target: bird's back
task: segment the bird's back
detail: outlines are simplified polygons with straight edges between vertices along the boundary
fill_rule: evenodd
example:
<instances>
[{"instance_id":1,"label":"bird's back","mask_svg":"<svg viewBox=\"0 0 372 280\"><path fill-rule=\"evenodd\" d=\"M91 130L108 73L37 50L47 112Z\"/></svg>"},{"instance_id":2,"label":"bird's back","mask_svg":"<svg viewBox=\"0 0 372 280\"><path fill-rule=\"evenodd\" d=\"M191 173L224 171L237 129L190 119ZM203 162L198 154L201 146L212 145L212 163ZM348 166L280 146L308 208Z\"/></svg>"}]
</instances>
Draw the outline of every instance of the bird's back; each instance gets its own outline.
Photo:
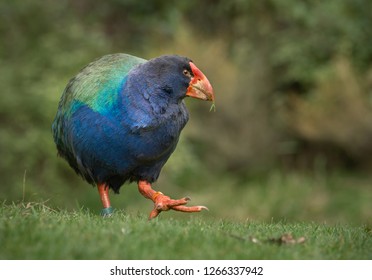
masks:
<instances>
[{"instance_id":1,"label":"bird's back","mask_svg":"<svg viewBox=\"0 0 372 280\"><path fill-rule=\"evenodd\" d=\"M96 112L105 113L114 102L121 87L120 85L124 83L127 75L134 67L147 61L146 60L126 54L110 54L102 57L92 62L86 66L74 77L70 80L63 93L59 106L58 111L66 117L70 117L73 112L82 104L88 105L91 108Z\"/></svg>"}]
</instances>

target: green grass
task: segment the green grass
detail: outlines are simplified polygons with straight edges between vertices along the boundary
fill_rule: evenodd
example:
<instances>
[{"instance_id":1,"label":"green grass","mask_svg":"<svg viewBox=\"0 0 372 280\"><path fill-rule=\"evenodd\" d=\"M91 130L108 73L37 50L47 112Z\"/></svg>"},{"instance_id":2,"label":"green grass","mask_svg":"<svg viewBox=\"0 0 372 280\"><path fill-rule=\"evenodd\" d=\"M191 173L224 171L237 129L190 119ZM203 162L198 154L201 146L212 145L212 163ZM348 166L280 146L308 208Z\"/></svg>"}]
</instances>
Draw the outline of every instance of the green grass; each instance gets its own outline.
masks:
<instances>
[{"instance_id":1,"label":"green grass","mask_svg":"<svg viewBox=\"0 0 372 280\"><path fill-rule=\"evenodd\" d=\"M0 203L0 259L372 259L372 191L370 187L372 176L359 174L328 173L314 174L272 172L266 175L241 179L234 176L222 175L185 176L167 181L170 176L163 176L154 187L172 197L192 196L191 205L203 204L209 207L209 212L186 214L173 211L162 213L158 219L148 222L147 217L153 203L140 195L135 184L124 185L119 195L111 195L112 203L117 210L111 218L104 219L98 215L101 205L96 190L85 184L63 186L45 189L30 188L26 181L19 189L19 199L13 199L5 194ZM305 242L292 244L278 241L289 232L296 240L305 238Z\"/></svg>"},{"instance_id":2,"label":"green grass","mask_svg":"<svg viewBox=\"0 0 372 280\"><path fill-rule=\"evenodd\" d=\"M276 222L238 221L210 218L199 214L187 215L179 219L163 212L157 220L147 221L147 217L141 214L128 214L118 210L111 218L103 218L87 210L69 211L52 209L42 203L30 203L8 204L2 203L0 210L0 259L372 259L372 230L367 226L329 225L312 222L292 222L280 221ZM279 238L287 233L291 233L295 239L305 238L305 242L292 244L280 242Z\"/></svg>"}]
</instances>

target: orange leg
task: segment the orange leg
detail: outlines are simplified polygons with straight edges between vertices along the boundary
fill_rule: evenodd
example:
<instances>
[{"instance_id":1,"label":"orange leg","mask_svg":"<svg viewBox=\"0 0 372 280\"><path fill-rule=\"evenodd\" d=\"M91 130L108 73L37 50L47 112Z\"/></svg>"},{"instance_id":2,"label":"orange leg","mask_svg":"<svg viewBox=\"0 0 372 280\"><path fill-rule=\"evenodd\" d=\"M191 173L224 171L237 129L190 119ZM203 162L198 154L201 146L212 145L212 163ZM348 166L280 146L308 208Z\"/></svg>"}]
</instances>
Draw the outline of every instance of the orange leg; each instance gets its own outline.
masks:
<instances>
[{"instance_id":1,"label":"orange leg","mask_svg":"<svg viewBox=\"0 0 372 280\"><path fill-rule=\"evenodd\" d=\"M109 216L113 213L113 209L111 206L110 200L109 197L109 188L106 184L102 183L98 184L97 185L98 190L103 206L103 208L101 212L101 215L105 217L108 216Z\"/></svg>"},{"instance_id":2,"label":"orange leg","mask_svg":"<svg viewBox=\"0 0 372 280\"><path fill-rule=\"evenodd\" d=\"M154 203L154 208L149 215L149 219L153 219L159 215L161 211L167 211L171 209L174 210L184 212L199 212L203 210L208 210L208 208L204 206L185 206L191 199L187 197L176 200L174 200L160 192L154 191L152 188L150 183L146 181L140 180L138 183L138 188L140 193L145 197L152 200Z\"/></svg>"}]
</instances>

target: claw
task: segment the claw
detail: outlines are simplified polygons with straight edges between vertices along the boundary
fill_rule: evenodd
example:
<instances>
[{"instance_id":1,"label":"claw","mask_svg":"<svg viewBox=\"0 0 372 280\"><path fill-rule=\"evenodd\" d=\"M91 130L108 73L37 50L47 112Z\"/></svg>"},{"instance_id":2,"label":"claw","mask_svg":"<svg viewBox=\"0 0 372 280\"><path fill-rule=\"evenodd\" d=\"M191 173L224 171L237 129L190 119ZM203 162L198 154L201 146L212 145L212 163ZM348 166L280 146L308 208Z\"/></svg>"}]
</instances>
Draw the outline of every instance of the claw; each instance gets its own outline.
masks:
<instances>
[{"instance_id":1,"label":"claw","mask_svg":"<svg viewBox=\"0 0 372 280\"><path fill-rule=\"evenodd\" d=\"M159 215L161 211L157 210L158 209L153 209L150 213L148 220L154 219L155 218Z\"/></svg>"},{"instance_id":2,"label":"claw","mask_svg":"<svg viewBox=\"0 0 372 280\"><path fill-rule=\"evenodd\" d=\"M203 210L209 211L209 209L207 207L203 206L185 206L181 205L179 206L175 206L171 209L178 211L185 212L199 212Z\"/></svg>"},{"instance_id":3,"label":"claw","mask_svg":"<svg viewBox=\"0 0 372 280\"><path fill-rule=\"evenodd\" d=\"M183 205L188 204L186 203L190 200L186 198L179 199L177 200L169 199L171 198L162 194L160 195L158 195L154 202L155 204L155 208L162 211L166 211L176 206Z\"/></svg>"},{"instance_id":4,"label":"claw","mask_svg":"<svg viewBox=\"0 0 372 280\"><path fill-rule=\"evenodd\" d=\"M151 184L145 181L139 181L138 184L139 191L147 198L152 200L154 203L154 209L150 212L149 219L150 220L156 217L163 211L174 210L184 212L199 212L203 210L208 210L208 208L204 206L184 206L192 199L189 197L185 197L180 199L174 200L160 192L156 192L151 188Z\"/></svg>"},{"instance_id":5,"label":"claw","mask_svg":"<svg viewBox=\"0 0 372 280\"><path fill-rule=\"evenodd\" d=\"M174 210L182 212L199 212L203 210L209 210L207 207L203 206L185 206L186 203L191 200L189 197L181 198L183 199L174 200L169 197L162 194L156 196L156 198L154 202L154 208L151 212L149 218L150 219L152 219L156 217L163 211Z\"/></svg>"},{"instance_id":6,"label":"claw","mask_svg":"<svg viewBox=\"0 0 372 280\"><path fill-rule=\"evenodd\" d=\"M163 211L173 210L183 212L190 212L188 213L195 212L200 212L204 210L209 211L209 210L207 207L203 206L191 206L177 205L165 210L163 210L155 207L150 213L149 217L148 219L150 220L155 218Z\"/></svg>"}]
</instances>

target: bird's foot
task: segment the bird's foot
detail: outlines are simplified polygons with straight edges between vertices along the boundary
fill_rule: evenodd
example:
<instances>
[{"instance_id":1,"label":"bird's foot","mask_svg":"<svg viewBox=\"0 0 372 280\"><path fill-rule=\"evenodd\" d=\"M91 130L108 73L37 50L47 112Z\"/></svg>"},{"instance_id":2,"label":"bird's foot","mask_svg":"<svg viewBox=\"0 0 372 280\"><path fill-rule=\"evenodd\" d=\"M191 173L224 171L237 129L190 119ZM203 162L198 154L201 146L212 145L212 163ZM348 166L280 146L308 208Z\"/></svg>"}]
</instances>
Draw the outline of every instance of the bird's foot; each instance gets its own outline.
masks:
<instances>
[{"instance_id":1,"label":"bird's foot","mask_svg":"<svg viewBox=\"0 0 372 280\"><path fill-rule=\"evenodd\" d=\"M105 218L111 217L111 216L113 213L113 207L109 206L110 207L104 208L101 210L101 216Z\"/></svg>"},{"instance_id":2,"label":"bird's foot","mask_svg":"<svg viewBox=\"0 0 372 280\"><path fill-rule=\"evenodd\" d=\"M174 210L184 212L199 212L203 210L208 210L208 208L204 206L185 206L191 199L187 197L176 200L172 199L168 196L164 195L163 193L159 192L153 190L150 183L144 180L140 180L138 183L138 188L141 194L145 197L152 200L154 203L154 208L149 215L149 219L152 219L156 217L163 211Z\"/></svg>"},{"instance_id":3,"label":"bird's foot","mask_svg":"<svg viewBox=\"0 0 372 280\"><path fill-rule=\"evenodd\" d=\"M154 208L151 212L148 219L152 219L156 217L163 211L174 210L182 212L199 212L203 210L208 210L208 208L204 206L184 206L191 200L189 197L185 197L180 199L174 200L160 192L155 192L151 198L153 200L154 204Z\"/></svg>"}]
</instances>

